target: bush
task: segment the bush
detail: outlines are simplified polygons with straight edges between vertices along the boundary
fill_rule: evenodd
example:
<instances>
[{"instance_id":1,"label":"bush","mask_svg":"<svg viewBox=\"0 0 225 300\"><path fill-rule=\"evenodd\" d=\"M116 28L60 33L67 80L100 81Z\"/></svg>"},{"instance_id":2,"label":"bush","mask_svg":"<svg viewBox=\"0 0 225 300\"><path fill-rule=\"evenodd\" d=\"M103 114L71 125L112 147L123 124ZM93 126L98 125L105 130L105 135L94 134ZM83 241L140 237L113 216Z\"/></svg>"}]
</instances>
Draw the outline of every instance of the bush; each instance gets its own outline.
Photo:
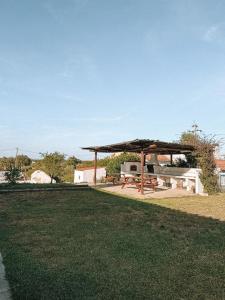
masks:
<instances>
[{"instance_id":1,"label":"bush","mask_svg":"<svg viewBox=\"0 0 225 300\"><path fill-rule=\"evenodd\" d=\"M16 182L20 179L21 175L20 170L14 167L11 167L10 170L6 171L5 175L5 179L9 182L8 183L12 184L16 184Z\"/></svg>"},{"instance_id":2,"label":"bush","mask_svg":"<svg viewBox=\"0 0 225 300\"><path fill-rule=\"evenodd\" d=\"M104 157L106 158L98 159L97 162L97 167L106 167L108 163L111 159L110 157ZM94 167L94 160L86 160L88 161L83 161L77 164L76 167Z\"/></svg>"},{"instance_id":3,"label":"bush","mask_svg":"<svg viewBox=\"0 0 225 300\"><path fill-rule=\"evenodd\" d=\"M188 164L192 167L199 167L201 170L200 179L204 187L204 191L209 194L213 194L219 191L218 183L218 179L216 173L216 167L214 155L215 147L219 146L219 141L216 141L213 136L200 135L188 132L182 134L180 141L184 144L192 144L195 148L193 155L189 154L186 156Z\"/></svg>"},{"instance_id":4,"label":"bush","mask_svg":"<svg viewBox=\"0 0 225 300\"><path fill-rule=\"evenodd\" d=\"M122 164L127 161L140 161L140 156L136 154L130 153L123 153L119 155L114 155L108 162L107 167L106 165L106 170L108 175L114 175L120 173L121 169L121 164Z\"/></svg>"},{"instance_id":5,"label":"bush","mask_svg":"<svg viewBox=\"0 0 225 300\"><path fill-rule=\"evenodd\" d=\"M219 191L218 182L218 178L215 172L216 168L216 166L214 156L215 142L212 138L203 137L197 147L197 160L201 169L200 179L204 187L205 192L209 194L213 194L218 192Z\"/></svg>"}]
</instances>

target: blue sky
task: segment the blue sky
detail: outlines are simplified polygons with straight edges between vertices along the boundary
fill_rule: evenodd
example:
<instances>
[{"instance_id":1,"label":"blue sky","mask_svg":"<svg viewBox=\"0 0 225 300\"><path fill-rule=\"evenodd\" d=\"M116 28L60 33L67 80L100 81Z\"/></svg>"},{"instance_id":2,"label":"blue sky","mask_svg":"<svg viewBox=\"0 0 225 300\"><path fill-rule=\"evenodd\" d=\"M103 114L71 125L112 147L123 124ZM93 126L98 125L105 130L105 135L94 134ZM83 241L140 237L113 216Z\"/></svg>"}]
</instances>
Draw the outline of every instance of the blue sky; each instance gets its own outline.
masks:
<instances>
[{"instance_id":1,"label":"blue sky","mask_svg":"<svg viewBox=\"0 0 225 300\"><path fill-rule=\"evenodd\" d=\"M225 134L225 1L189 0L40 0L0 0L0 142L0 155L9 155L15 153L14 147L20 147L21 151L35 157L36 153L57 150L69 155L73 154L81 158L91 158L90 153L80 150L80 146L97 145L118 142L135 138L149 138L170 141L175 140L182 131L189 129L195 120L206 133Z\"/></svg>"}]
</instances>

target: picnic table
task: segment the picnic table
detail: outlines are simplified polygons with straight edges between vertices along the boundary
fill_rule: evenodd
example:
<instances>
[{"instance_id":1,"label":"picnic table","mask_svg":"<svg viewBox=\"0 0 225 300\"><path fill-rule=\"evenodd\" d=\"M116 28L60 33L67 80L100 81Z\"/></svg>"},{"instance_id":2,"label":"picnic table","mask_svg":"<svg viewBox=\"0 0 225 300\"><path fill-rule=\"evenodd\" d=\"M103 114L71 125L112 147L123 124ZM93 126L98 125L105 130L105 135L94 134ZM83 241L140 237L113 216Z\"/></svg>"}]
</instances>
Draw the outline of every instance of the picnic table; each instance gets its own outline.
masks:
<instances>
[{"instance_id":1,"label":"picnic table","mask_svg":"<svg viewBox=\"0 0 225 300\"><path fill-rule=\"evenodd\" d=\"M126 185L134 185L138 190L139 193L141 190L141 177L137 176L124 176L121 188L123 189ZM156 178L154 177L145 177L144 180L143 185L144 187L148 187L154 190L155 192L157 185L158 187L158 182Z\"/></svg>"}]
</instances>

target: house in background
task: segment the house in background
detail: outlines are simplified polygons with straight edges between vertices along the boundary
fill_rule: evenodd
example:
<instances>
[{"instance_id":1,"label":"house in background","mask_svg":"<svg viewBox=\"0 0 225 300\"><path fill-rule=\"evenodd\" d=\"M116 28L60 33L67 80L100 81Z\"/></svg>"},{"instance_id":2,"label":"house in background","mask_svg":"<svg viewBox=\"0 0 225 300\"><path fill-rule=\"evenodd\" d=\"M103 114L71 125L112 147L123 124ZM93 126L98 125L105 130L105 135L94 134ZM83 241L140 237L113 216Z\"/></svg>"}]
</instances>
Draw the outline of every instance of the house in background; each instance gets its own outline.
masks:
<instances>
[{"instance_id":1,"label":"house in background","mask_svg":"<svg viewBox=\"0 0 225 300\"><path fill-rule=\"evenodd\" d=\"M79 168L75 169L74 176L74 183L93 183L94 173L94 167L77 167ZM100 167L96 169L96 179L97 181L101 180L101 179L106 177L106 170L104 167Z\"/></svg>"},{"instance_id":2,"label":"house in background","mask_svg":"<svg viewBox=\"0 0 225 300\"><path fill-rule=\"evenodd\" d=\"M225 160L223 159L216 159L215 161L219 177L219 184L222 189L225 189Z\"/></svg>"},{"instance_id":3,"label":"house in background","mask_svg":"<svg viewBox=\"0 0 225 300\"><path fill-rule=\"evenodd\" d=\"M0 183L6 183L7 182L5 178L5 175L6 171L0 171Z\"/></svg>"},{"instance_id":4,"label":"house in background","mask_svg":"<svg viewBox=\"0 0 225 300\"><path fill-rule=\"evenodd\" d=\"M31 174L31 181L29 182L34 183L46 184L51 183L51 177L43 171L41 170L37 170ZM53 178L52 183L56 183L56 182Z\"/></svg>"}]
</instances>

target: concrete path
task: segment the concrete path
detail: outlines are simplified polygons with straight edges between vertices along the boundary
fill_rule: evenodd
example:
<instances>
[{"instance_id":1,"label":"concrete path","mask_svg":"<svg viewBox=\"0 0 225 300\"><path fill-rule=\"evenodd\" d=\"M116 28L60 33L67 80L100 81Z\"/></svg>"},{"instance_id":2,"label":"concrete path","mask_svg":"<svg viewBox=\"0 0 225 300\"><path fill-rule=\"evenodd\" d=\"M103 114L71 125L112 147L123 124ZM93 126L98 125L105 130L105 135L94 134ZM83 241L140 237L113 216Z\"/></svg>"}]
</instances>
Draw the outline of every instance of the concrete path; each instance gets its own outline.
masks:
<instances>
[{"instance_id":1,"label":"concrete path","mask_svg":"<svg viewBox=\"0 0 225 300\"><path fill-rule=\"evenodd\" d=\"M191 192L187 192L186 190L170 189L162 190L164 189L159 189L155 192L151 189L145 187L144 191L144 195L141 195L140 191L139 193L137 189L137 188L133 186L129 186L122 189L120 185L108 185L103 186L98 186L98 188L106 191L115 193L119 195L127 196L128 197L132 197L140 199L160 198L183 197L188 196L192 196L196 195Z\"/></svg>"},{"instance_id":2,"label":"concrete path","mask_svg":"<svg viewBox=\"0 0 225 300\"><path fill-rule=\"evenodd\" d=\"M11 294L9 284L5 277L5 269L3 263L3 261L1 253L0 254L0 300L11 300Z\"/></svg>"}]
</instances>

